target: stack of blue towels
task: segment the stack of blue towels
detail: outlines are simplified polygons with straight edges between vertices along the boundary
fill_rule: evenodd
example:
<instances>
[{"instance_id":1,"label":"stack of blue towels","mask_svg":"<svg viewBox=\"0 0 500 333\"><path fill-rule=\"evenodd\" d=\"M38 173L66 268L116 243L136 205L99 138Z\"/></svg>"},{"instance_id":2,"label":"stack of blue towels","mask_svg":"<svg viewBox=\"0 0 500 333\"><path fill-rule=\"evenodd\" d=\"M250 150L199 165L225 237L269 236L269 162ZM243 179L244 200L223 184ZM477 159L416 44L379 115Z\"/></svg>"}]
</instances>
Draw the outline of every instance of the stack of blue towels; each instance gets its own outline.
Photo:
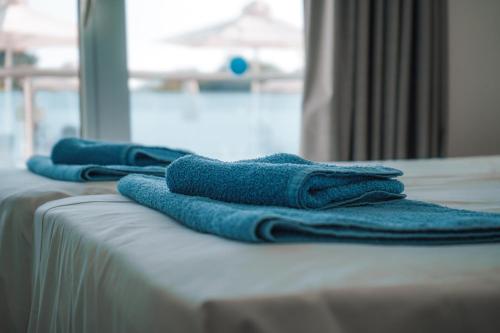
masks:
<instances>
[{"instance_id":1,"label":"stack of blue towels","mask_svg":"<svg viewBox=\"0 0 500 333\"><path fill-rule=\"evenodd\" d=\"M500 214L495 214L452 209L432 204L405 199L404 187L397 177L402 175L401 171L381 166L343 166L311 162L294 155L276 154L264 158L234 162L224 162L193 155L188 155L175 160L166 169L165 177L142 175L129 175L119 181L118 190L124 195L146 206L159 210L184 225L197 231L212 234L239 241L254 242L312 242L323 241L346 242L362 242L386 244L454 244L500 241Z\"/></svg>"},{"instance_id":2,"label":"stack of blue towels","mask_svg":"<svg viewBox=\"0 0 500 333\"><path fill-rule=\"evenodd\" d=\"M70 181L120 180L117 189L124 195L146 206L159 210L184 225L197 231L245 242L309 242L324 241L347 242L365 242L387 244L452 244L500 241L500 214L466 211L405 199L403 184L396 178L402 175L402 171L382 166L345 166L312 162L291 154L277 154L257 159L234 162L224 162L191 154L187 151L156 147L100 142L70 138L61 140L55 146L50 157L34 156L28 162L28 167L32 172L56 179Z\"/></svg>"},{"instance_id":3,"label":"stack of blue towels","mask_svg":"<svg viewBox=\"0 0 500 333\"><path fill-rule=\"evenodd\" d=\"M93 141L74 138L67 138L61 140L54 146L50 157L42 156L33 156L27 162L28 169L34 173L57 180L78 182L91 181L105 181L116 180L128 174L138 174L162 176L165 171L165 166L178 158L190 153L186 151L159 147L151 147L135 145Z\"/></svg>"}]
</instances>

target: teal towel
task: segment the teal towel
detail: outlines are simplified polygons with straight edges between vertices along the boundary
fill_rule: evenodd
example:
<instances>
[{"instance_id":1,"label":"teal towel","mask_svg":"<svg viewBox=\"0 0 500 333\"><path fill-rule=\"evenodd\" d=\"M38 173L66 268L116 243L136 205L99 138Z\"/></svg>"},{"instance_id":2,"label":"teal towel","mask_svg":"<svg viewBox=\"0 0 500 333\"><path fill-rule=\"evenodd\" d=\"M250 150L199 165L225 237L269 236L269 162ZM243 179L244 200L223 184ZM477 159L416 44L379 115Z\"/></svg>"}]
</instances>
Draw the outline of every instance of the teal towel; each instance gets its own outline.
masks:
<instances>
[{"instance_id":1,"label":"teal towel","mask_svg":"<svg viewBox=\"0 0 500 333\"><path fill-rule=\"evenodd\" d=\"M190 153L188 151L165 148L166 147L151 147L132 144L111 143L109 142L84 140L76 138L66 138L57 142L53 147L51 157L54 164L98 165L121 165L144 166L163 166L167 165L176 159Z\"/></svg>"},{"instance_id":2,"label":"teal towel","mask_svg":"<svg viewBox=\"0 0 500 333\"><path fill-rule=\"evenodd\" d=\"M49 157L35 155L27 161L27 167L32 172L46 177L58 180L78 182L91 181L107 181L116 180L126 175L137 173L151 175L162 176L165 172L165 168L157 166L143 167L120 165L111 165L107 166L95 165L78 165L54 164Z\"/></svg>"},{"instance_id":3,"label":"teal towel","mask_svg":"<svg viewBox=\"0 0 500 333\"><path fill-rule=\"evenodd\" d=\"M162 212L188 227L200 232L212 234L235 240L250 242L317 242L321 241L378 243L383 244L452 244L488 242L500 241L500 214L486 213L452 209L437 205L403 199L376 204L353 207L340 207L322 210L308 210L280 207L250 205L222 202L203 197L196 197L173 193L168 188L163 178L139 175L130 175L121 179L118 184L118 190L124 195L144 205Z\"/></svg>"},{"instance_id":4,"label":"teal towel","mask_svg":"<svg viewBox=\"0 0 500 333\"><path fill-rule=\"evenodd\" d=\"M248 204L282 206L312 209L321 209L338 206L368 204L403 198L404 185L394 178L403 174L398 170L381 166L341 166L330 164L312 162L290 154L276 154L264 158L234 162L223 162L194 155L189 155L178 159L168 166L166 176L168 186L172 192L188 195L205 197L222 201Z\"/></svg>"}]
</instances>

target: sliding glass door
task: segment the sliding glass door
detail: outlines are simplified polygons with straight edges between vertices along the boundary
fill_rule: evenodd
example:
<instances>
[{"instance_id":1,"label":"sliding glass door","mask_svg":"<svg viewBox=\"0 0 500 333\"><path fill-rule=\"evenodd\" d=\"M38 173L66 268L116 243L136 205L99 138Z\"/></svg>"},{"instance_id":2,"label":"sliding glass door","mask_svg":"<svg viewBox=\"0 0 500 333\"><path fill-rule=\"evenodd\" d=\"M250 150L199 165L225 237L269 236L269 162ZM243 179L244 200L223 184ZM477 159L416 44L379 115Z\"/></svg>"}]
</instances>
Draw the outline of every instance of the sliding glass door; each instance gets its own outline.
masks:
<instances>
[{"instance_id":1,"label":"sliding glass door","mask_svg":"<svg viewBox=\"0 0 500 333\"><path fill-rule=\"evenodd\" d=\"M18 1L5 0L0 7L0 160L0 167L22 165L27 157L34 153L47 154L55 141L62 137L79 135L80 120L79 113L78 75L77 22L76 1L56 0L40 0Z\"/></svg>"},{"instance_id":2,"label":"sliding glass door","mask_svg":"<svg viewBox=\"0 0 500 333\"><path fill-rule=\"evenodd\" d=\"M298 153L303 66L302 13L302 0L278 0L256 1L243 0L183 1L146 0L142 1L50 0L7 1L1 8L4 19L0 27L0 121L0 166L22 165L31 154L48 154L54 142L63 137L81 135L88 138L119 141L133 140L140 143L185 148L201 154L229 160L253 157L278 152Z\"/></svg>"},{"instance_id":3,"label":"sliding glass door","mask_svg":"<svg viewBox=\"0 0 500 333\"><path fill-rule=\"evenodd\" d=\"M298 153L300 121L303 57L302 32L302 0L269 0L265 1L231 0L202 1L198 0L171 1L153 0L136 1L128 0L126 4L127 14L127 37L130 99L131 103L131 135L133 140L141 143L186 148L203 155L229 160L247 158L278 152Z\"/></svg>"}]
</instances>

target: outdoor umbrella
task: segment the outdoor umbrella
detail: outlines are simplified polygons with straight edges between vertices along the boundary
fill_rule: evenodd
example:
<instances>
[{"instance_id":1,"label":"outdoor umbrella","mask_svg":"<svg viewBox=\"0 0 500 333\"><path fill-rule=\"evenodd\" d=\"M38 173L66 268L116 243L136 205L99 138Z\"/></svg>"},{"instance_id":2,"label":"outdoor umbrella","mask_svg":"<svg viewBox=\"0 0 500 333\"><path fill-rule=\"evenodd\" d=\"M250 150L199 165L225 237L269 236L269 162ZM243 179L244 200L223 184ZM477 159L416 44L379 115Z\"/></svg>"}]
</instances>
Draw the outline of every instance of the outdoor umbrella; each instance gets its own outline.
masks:
<instances>
[{"instance_id":1,"label":"outdoor umbrella","mask_svg":"<svg viewBox=\"0 0 500 333\"><path fill-rule=\"evenodd\" d=\"M244 7L240 16L232 20L209 27L168 38L166 41L170 43L192 46L203 47L221 47L272 48L299 48L302 44L302 34L300 29L290 24L276 19L272 17L269 6L265 2L259 1L255 1Z\"/></svg>"},{"instance_id":2,"label":"outdoor umbrella","mask_svg":"<svg viewBox=\"0 0 500 333\"><path fill-rule=\"evenodd\" d=\"M214 47L225 48L232 47L253 49L255 57L254 62L253 71L254 75L259 73L259 50L263 48L279 48L300 49L302 45L302 33L300 29L288 23L278 20L272 16L269 6L264 1L255 1L244 7L239 17L226 22L176 36L166 39L167 43L196 47Z\"/></svg>"}]
</instances>

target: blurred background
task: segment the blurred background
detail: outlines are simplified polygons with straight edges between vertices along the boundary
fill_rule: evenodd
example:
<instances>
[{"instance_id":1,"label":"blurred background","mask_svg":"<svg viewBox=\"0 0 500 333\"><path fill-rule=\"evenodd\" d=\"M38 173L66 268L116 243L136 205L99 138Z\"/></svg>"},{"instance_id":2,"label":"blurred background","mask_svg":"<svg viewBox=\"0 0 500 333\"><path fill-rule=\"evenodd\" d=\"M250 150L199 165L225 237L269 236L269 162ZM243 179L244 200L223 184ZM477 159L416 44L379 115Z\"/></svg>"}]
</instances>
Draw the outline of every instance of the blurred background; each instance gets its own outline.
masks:
<instances>
[{"instance_id":1,"label":"blurred background","mask_svg":"<svg viewBox=\"0 0 500 333\"><path fill-rule=\"evenodd\" d=\"M303 71L303 5L301 0L214 0L209 2L194 0L174 1L150 0L138 1L130 0L126 2L127 36L132 140L141 143L187 148L202 154L228 160L254 157L280 151L294 153L299 152L302 83ZM77 1L51 0L2 0L0 15L0 101L0 165L22 165L27 157L34 153L47 154L55 142L62 137L79 135L80 113L78 77L77 20Z\"/></svg>"}]
</instances>

